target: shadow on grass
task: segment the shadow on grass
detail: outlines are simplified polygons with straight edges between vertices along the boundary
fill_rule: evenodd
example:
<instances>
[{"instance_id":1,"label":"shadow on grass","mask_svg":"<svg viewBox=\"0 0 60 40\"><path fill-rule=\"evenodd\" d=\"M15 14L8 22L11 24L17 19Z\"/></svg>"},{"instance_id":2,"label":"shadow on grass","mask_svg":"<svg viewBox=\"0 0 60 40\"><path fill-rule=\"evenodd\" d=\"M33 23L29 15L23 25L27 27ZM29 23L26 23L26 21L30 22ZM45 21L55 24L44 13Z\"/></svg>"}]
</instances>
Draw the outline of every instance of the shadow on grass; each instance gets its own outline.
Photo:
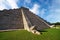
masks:
<instances>
[{"instance_id":1,"label":"shadow on grass","mask_svg":"<svg viewBox=\"0 0 60 40\"><path fill-rule=\"evenodd\" d=\"M43 32L47 32L47 30L38 30L36 31Z\"/></svg>"},{"instance_id":2,"label":"shadow on grass","mask_svg":"<svg viewBox=\"0 0 60 40\"><path fill-rule=\"evenodd\" d=\"M38 31L42 34L44 33L42 32L47 32L47 30L36 30Z\"/></svg>"}]
</instances>

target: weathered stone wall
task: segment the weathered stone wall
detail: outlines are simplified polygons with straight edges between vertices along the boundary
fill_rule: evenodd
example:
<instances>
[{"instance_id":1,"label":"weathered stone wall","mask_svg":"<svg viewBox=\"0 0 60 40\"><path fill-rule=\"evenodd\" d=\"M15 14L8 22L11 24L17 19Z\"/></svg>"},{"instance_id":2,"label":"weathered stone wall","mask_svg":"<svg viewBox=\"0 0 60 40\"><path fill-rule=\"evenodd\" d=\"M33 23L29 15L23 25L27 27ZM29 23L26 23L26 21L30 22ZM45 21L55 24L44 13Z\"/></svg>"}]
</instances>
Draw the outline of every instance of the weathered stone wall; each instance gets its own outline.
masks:
<instances>
[{"instance_id":1,"label":"weathered stone wall","mask_svg":"<svg viewBox=\"0 0 60 40\"><path fill-rule=\"evenodd\" d=\"M23 19L21 9L23 10L23 13L26 19L27 17L28 21L27 19L26 22L28 25L30 29L32 26L35 26L36 31L37 30L41 30L47 28L49 28L50 25L43 20L43 19L38 16L34 14L30 11L29 10L29 9L22 7L18 9L13 9L0 11L0 30L5 29L23 29L24 28L24 24L26 23L23 23ZM26 28L27 28L27 27L26 26Z\"/></svg>"},{"instance_id":2,"label":"weathered stone wall","mask_svg":"<svg viewBox=\"0 0 60 40\"><path fill-rule=\"evenodd\" d=\"M14 10L8 10L0 11L0 30L3 29L22 29L23 27L23 22L22 17L21 10L17 9L12 9Z\"/></svg>"}]
</instances>

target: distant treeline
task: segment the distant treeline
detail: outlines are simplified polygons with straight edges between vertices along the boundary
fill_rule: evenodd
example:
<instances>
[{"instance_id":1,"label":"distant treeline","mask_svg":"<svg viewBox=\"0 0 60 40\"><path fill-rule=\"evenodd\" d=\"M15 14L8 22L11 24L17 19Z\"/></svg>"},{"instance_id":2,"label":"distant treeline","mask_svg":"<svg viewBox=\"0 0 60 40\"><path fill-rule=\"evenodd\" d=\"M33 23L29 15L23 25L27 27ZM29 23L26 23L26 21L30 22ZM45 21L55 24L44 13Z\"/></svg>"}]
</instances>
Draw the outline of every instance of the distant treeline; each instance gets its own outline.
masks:
<instances>
[{"instance_id":1,"label":"distant treeline","mask_svg":"<svg viewBox=\"0 0 60 40\"><path fill-rule=\"evenodd\" d=\"M55 22L57 23L52 23L52 25L60 25L60 22Z\"/></svg>"}]
</instances>

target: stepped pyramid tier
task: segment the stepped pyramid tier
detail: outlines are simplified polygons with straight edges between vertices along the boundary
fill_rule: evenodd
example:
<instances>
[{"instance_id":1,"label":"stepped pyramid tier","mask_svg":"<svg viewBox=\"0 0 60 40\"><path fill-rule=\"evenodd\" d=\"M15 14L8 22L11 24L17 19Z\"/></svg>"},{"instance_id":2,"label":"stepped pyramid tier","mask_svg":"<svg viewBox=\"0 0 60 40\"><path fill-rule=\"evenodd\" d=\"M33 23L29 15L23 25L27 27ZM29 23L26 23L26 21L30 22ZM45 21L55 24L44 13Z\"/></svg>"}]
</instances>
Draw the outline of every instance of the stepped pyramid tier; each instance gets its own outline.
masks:
<instances>
[{"instance_id":1,"label":"stepped pyramid tier","mask_svg":"<svg viewBox=\"0 0 60 40\"><path fill-rule=\"evenodd\" d=\"M29 11L29 9L24 7L22 7L18 9L13 9L0 11L0 30L13 29L24 29L29 31L32 30L42 30L48 28L50 28L51 25L48 25L50 24L45 21L43 21L45 20L40 17L34 14L33 12Z\"/></svg>"}]
</instances>

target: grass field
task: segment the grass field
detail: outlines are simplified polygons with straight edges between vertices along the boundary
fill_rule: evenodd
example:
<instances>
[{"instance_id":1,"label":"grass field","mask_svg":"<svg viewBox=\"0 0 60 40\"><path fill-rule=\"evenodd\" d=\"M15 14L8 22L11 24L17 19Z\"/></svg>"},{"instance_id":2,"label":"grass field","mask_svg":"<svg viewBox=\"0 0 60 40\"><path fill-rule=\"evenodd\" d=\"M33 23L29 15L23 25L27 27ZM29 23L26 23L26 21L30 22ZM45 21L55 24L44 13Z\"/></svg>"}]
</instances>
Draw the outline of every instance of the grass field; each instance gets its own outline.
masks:
<instances>
[{"instance_id":1,"label":"grass field","mask_svg":"<svg viewBox=\"0 0 60 40\"><path fill-rule=\"evenodd\" d=\"M33 34L25 30L19 30L7 32L0 32L0 40L60 40L60 29L57 29L53 28L51 29L46 29L44 33L43 31L41 35L39 35Z\"/></svg>"}]
</instances>

